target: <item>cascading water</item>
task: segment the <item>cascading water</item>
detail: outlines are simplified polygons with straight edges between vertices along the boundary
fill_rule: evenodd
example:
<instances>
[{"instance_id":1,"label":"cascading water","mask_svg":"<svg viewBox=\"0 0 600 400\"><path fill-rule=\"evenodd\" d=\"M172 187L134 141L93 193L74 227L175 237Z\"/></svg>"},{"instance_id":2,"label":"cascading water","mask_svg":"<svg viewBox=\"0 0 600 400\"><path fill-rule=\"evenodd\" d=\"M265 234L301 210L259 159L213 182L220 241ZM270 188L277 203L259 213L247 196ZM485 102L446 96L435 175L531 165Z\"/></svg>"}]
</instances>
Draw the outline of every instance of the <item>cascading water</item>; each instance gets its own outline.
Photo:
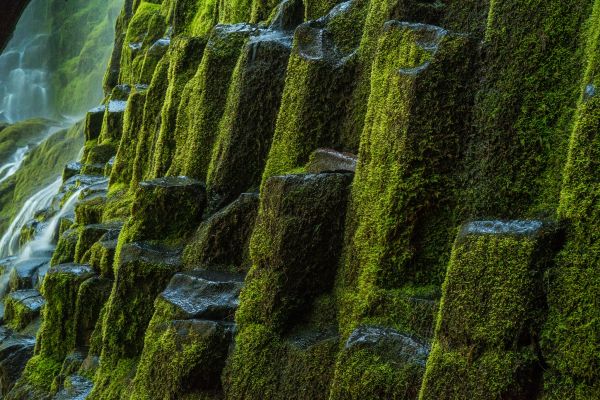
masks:
<instances>
[{"instance_id":1,"label":"cascading water","mask_svg":"<svg viewBox=\"0 0 600 400\"><path fill-rule=\"evenodd\" d=\"M46 0L33 0L23 14L8 45L0 57L0 120L5 120L11 123L33 117L53 117L53 111L49 100L48 63L48 45L49 29Z\"/></svg>"},{"instance_id":2,"label":"cascading water","mask_svg":"<svg viewBox=\"0 0 600 400\"><path fill-rule=\"evenodd\" d=\"M33 218L36 212L44 209L50 206L54 197L58 191L63 180L59 176L56 180L36 193L27 200L0 240L0 258L4 258L12 255L16 255L19 250L19 239L22 227Z\"/></svg>"},{"instance_id":3,"label":"cascading water","mask_svg":"<svg viewBox=\"0 0 600 400\"><path fill-rule=\"evenodd\" d=\"M18 149L17 150L6 164L0 166L0 183L1 183L17 172L26 156L30 146L26 146Z\"/></svg>"},{"instance_id":4,"label":"cascading water","mask_svg":"<svg viewBox=\"0 0 600 400\"><path fill-rule=\"evenodd\" d=\"M17 261L25 261L36 256L36 254L47 252L53 250L54 246L53 242L61 219L66 215L74 210L77 201L84 188L83 186L73 193L65 202L61 208L61 210L52 217L42 231L40 235L30 242L29 241L21 251Z\"/></svg>"}]
</instances>

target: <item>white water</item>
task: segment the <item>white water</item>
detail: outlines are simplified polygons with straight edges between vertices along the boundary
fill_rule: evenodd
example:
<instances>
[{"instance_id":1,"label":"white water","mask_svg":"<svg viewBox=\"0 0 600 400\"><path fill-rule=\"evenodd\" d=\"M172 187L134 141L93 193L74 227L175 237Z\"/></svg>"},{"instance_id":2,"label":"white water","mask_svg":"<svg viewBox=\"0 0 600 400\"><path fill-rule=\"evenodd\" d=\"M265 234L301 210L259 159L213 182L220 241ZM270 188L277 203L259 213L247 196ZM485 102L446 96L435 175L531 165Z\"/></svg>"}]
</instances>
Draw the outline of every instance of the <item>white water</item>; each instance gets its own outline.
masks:
<instances>
[{"instance_id":1,"label":"white water","mask_svg":"<svg viewBox=\"0 0 600 400\"><path fill-rule=\"evenodd\" d=\"M0 240L0 258L4 258L18 253L19 249L19 240L21 229L25 224L33 218L36 212L45 209L51 205L53 197L57 194L62 182L62 178L58 177L55 181L30 197L25 203L18 214L13 220L11 224Z\"/></svg>"},{"instance_id":2,"label":"white water","mask_svg":"<svg viewBox=\"0 0 600 400\"><path fill-rule=\"evenodd\" d=\"M84 188L80 188L70 196L64 204L59 212L52 217L42 231L40 235L26 245L21 251L17 261L25 261L34 257L36 253L53 250L55 245L53 243L61 218L74 210L77 201Z\"/></svg>"},{"instance_id":3,"label":"white water","mask_svg":"<svg viewBox=\"0 0 600 400\"><path fill-rule=\"evenodd\" d=\"M0 120L13 122L35 117L51 117L53 113L50 102L48 64L48 51L49 23L47 5L45 0L33 0L24 12L7 47L0 57Z\"/></svg>"},{"instance_id":4,"label":"white water","mask_svg":"<svg viewBox=\"0 0 600 400\"><path fill-rule=\"evenodd\" d=\"M18 149L16 151L8 162L0 167L0 183L1 183L17 172L26 156L30 146L26 146Z\"/></svg>"}]
</instances>

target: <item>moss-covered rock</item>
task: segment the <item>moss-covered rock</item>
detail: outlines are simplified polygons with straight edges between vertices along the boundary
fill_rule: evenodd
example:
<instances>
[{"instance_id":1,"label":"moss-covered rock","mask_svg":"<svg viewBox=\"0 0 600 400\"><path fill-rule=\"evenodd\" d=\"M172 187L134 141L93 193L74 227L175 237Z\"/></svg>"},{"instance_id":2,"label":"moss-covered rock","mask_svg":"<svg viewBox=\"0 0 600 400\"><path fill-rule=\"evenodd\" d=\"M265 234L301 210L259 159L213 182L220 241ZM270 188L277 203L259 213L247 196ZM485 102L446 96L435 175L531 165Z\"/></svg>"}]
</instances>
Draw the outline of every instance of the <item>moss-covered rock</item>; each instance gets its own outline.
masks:
<instances>
[{"instance_id":1,"label":"moss-covered rock","mask_svg":"<svg viewBox=\"0 0 600 400\"><path fill-rule=\"evenodd\" d=\"M110 296L104 308L101 326L101 351L100 366L94 377L95 386L90 399L109 399L118 398L134 376L136 364L142 352L144 335L152 316L155 297L164 290L172 276L182 267L179 253L171 250L142 243L132 243L122 245L115 262L115 279Z\"/></svg>"},{"instance_id":2,"label":"moss-covered rock","mask_svg":"<svg viewBox=\"0 0 600 400\"><path fill-rule=\"evenodd\" d=\"M99 277L91 277L83 282L80 286L77 295L74 318L75 320L74 326L75 332L75 348L88 348L90 344L92 334L99 318L101 310L110 294L112 285L112 281Z\"/></svg>"},{"instance_id":3,"label":"moss-covered rock","mask_svg":"<svg viewBox=\"0 0 600 400\"><path fill-rule=\"evenodd\" d=\"M41 291L47 303L43 311L43 322L39 332L36 347L36 355L62 363L63 358L75 347L75 338L76 322L75 318L77 297L81 284L94 275L93 271L88 265L72 264L61 264L48 269Z\"/></svg>"},{"instance_id":4,"label":"moss-covered rock","mask_svg":"<svg viewBox=\"0 0 600 400\"><path fill-rule=\"evenodd\" d=\"M495 399L505 397L523 399L535 397L539 392L542 380L543 359L539 359L539 333L544 314L543 272L551 260L558 245L555 228L545 225L538 221L484 221L470 223L463 227L455 243L444 286L432 352L428 362L420 399L443 399L466 398Z\"/></svg>"},{"instance_id":5,"label":"moss-covered rock","mask_svg":"<svg viewBox=\"0 0 600 400\"><path fill-rule=\"evenodd\" d=\"M136 145L134 155L128 156L128 160L133 160L132 175L129 188L132 193L136 191L138 183L145 179L152 179L152 163L156 139L159 133L161 120L161 112L168 86L168 78L169 60L166 57L159 62L156 68L147 92L143 115L143 121L135 138Z\"/></svg>"},{"instance_id":6,"label":"moss-covered rock","mask_svg":"<svg viewBox=\"0 0 600 400\"><path fill-rule=\"evenodd\" d=\"M107 223L103 224L95 224L83 226L78 228L79 234L74 256L76 262L88 261L90 257L89 251L96 242L100 241L103 237L107 236L112 239L117 237L122 227L122 223Z\"/></svg>"},{"instance_id":7,"label":"moss-covered rock","mask_svg":"<svg viewBox=\"0 0 600 400\"><path fill-rule=\"evenodd\" d=\"M249 269L250 265L249 247L250 237L258 211L259 198L258 194L244 193L238 199L222 210L213 215L201 224L191 241L184 250L184 263L189 270L200 267L213 270L245 272Z\"/></svg>"},{"instance_id":8,"label":"moss-covered rock","mask_svg":"<svg viewBox=\"0 0 600 400\"><path fill-rule=\"evenodd\" d=\"M303 347L284 341L283 335L296 333L298 327L316 303L318 297L331 291L340 253L347 197L352 174L319 174L315 175L295 175L272 177L264 184L259 213L251 241L251 253L253 265L247 277L236 316L240 329L236 339L236 346L226 371L225 386L227 397L233 399L286 398L294 393L305 395L299 398L325 398L333 369L337 341L320 341L320 334L316 335L317 340L309 339L311 345ZM328 322L335 325L335 316Z\"/></svg>"},{"instance_id":9,"label":"moss-covered rock","mask_svg":"<svg viewBox=\"0 0 600 400\"><path fill-rule=\"evenodd\" d=\"M175 39L172 44L169 56L170 62L168 76L168 88L165 97L165 101L161 113L161 124L155 149L152 174L157 177L164 176L169 168L177 145L183 145L179 143L175 135L177 114L184 87L194 75L203 56L204 49L206 45L206 39L202 38L187 38Z\"/></svg>"},{"instance_id":10,"label":"moss-covered rock","mask_svg":"<svg viewBox=\"0 0 600 400\"><path fill-rule=\"evenodd\" d=\"M307 162L312 151L320 147L329 147L341 149L352 148L343 142L343 121L348 110L347 103L353 88L355 77L355 58L353 54L358 46L359 33L364 17L364 12L360 2L343 3L334 8L326 17L300 25L294 32L294 45L287 69L286 82L273 140L263 178L285 173L303 165Z\"/></svg>"},{"instance_id":11,"label":"moss-covered rock","mask_svg":"<svg viewBox=\"0 0 600 400\"><path fill-rule=\"evenodd\" d=\"M413 399L417 398L426 361L429 354L429 347L408 336L393 329L373 326L359 326L349 337L340 353L329 399L346 399L350 400L383 398L390 399Z\"/></svg>"},{"instance_id":12,"label":"moss-covered rock","mask_svg":"<svg viewBox=\"0 0 600 400\"><path fill-rule=\"evenodd\" d=\"M222 25L216 26L211 35L203 55L201 63L195 75L186 85L182 94L174 135L176 146L173 160L169 169L168 174L173 176L182 175L205 181L219 124L225 107L228 89L234 69L246 39L256 31L256 27L246 24Z\"/></svg>"},{"instance_id":13,"label":"moss-covered rock","mask_svg":"<svg viewBox=\"0 0 600 400\"><path fill-rule=\"evenodd\" d=\"M10 327L16 330L22 330L33 321L39 314L41 309L44 304L44 300L38 291L30 289L31 290L25 290L13 291L4 298L4 321L6 321Z\"/></svg>"},{"instance_id":14,"label":"moss-covered rock","mask_svg":"<svg viewBox=\"0 0 600 400\"><path fill-rule=\"evenodd\" d=\"M51 261L51 265L65 264L67 263L74 262L76 248L79 236L79 229L68 229L60 235L56 248L53 253Z\"/></svg>"},{"instance_id":15,"label":"moss-covered rock","mask_svg":"<svg viewBox=\"0 0 600 400\"><path fill-rule=\"evenodd\" d=\"M401 331L415 333L411 328L402 304L408 300L406 293L417 291L429 292L428 286L442 281L456 222L452 209L457 206L452 190L457 181L454 167L461 157L469 131L465 123L470 105L469 81L472 69L472 43L464 36L456 36L434 26L389 21L379 43L372 73L372 88L353 189L349 235L351 243L347 246L343 270L340 276L340 302L342 310L342 326L347 335L363 318L371 324L396 327Z\"/></svg>"},{"instance_id":16,"label":"moss-covered rock","mask_svg":"<svg viewBox=\"0 0 600 400\"><path fill-rule=\"evenodd\" d=\"M98 139L102 130L102 126L106 109L106 105L102 105L95 108L89 111L86 115L85 126L84 130L85 136L86 141L89 141Z\"/></svg>"},{"instance_id":17,"label":"moss-covered rock","mask_svg":"<svg viewBox=\"0 0 600 400\"><path fill-rule=\"evenodd\" d=\"M600 16L600 2L595 1L593 11L586 25L585 72L580 87L580 96L570 138L568 158L566 163L558 213L560 217L571 222L567 236L567 244L558 256L555 267L548 271L548 294L549 316L542 333L542 354L549 367L544 380L546 399L576 398L581 399L591 399L600 396L600 386L597 366L600 362L600 351L598 337L600 330L600 317L596 300L600 293L600 275L598 267L600 263L600 239L597 228L600 220L600 209L598 198L600 187L598 177L599 144L597 132L600 125L600 101L597 95L597 88L600 83L600 65L598 55L599 38L598 23Z\"/></svg>"},{"instance_id":18,"label":"moss-covered rock","mask_svg":"<svg viewBox=\"0 0 600 400\"><path fill-rule=\"evenodd\" d=\"M131 180L137 142L136 140L139 133L139 129L143 121L144 113L144 107L146 103L146 86L136 86L132 91L128 101L124 116L123 127L123 131L112 170L110 176L110 185L124 184L128 184Z\"/></svg>"},{"instance_id":19,"label":"moss-covered rock","mask_svg":"<svg viewBox=\"0 0 600 400\"><path fill-rule=\"evenodd\" d=\"M228 94L226 107L219 127L219 131L208 172L207 183L212 204L217 208L232 201L245 191L258 187L271 143L284 84L286 67L291 48L291 37L282 32L266 31L251 38L245 46L236 66Z\"/></svg>"},{"instance_id":20,"label":"moss-covered rock","mask_svg":"<svg viewBox=\"0 0 600 400\"><path fill-rule=\"evenodd\" d=\"M159 240L180 239L194 230L199 225L206 203L206 193L204 185L197 181L184 177L166 177L140 183L131 208L131 217L124 227L120 240L124 242L130 242L138 240Z\"/></svg>"}]
</instances>

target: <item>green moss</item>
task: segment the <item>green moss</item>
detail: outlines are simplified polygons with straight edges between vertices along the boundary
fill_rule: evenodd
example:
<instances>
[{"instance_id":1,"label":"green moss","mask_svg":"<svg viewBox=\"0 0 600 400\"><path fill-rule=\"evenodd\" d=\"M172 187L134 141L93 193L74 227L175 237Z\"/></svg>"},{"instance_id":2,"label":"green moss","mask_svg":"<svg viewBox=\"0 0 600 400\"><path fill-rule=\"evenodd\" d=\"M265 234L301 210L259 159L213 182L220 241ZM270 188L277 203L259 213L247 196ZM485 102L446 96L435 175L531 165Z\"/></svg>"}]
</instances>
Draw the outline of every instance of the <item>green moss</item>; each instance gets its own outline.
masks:
<instances>
[{"instance_id":1,"label":"green moss","mask_svg":"<svg viewBox=\"0 0 600 400\"><path fill-rule=\"evenodd\" d=\"M242 194L237 200L202 223L192 239L184 251L184 263L188 269L195 269L201 267L213 270L221 270L235 272L245 272L250 268L249 245L250 238L258 210L258 195L252 194Z\"/></svg>"},{"instance_id":2,"label":"green moss","mask_svg":"<svg viewBox=\"0 0 600 400\"><path fill-rule=\"evenodd\" d=\"M431 7L436 3L408 0L373 0L364 3L360 2L366 10L366 15L359 48L357 52L357 64L355 74L355 87L348 105L347 119L344 123L342 142L348 147L344 150L355 152L359 147L364 122L367 111L367 105L371 88L371 70L380 37L383 31L384 23L390 20L430 23L436 23L439 18L438 12L432 12Z\"/></svg>"},{"instance_id":3,"label":"green moss","mask_svg":"<svg viewBox=\"0 0 600 400\"><path fill-rule=\"evenodd\" d=\"M79 237L79 230L75 228L76 229L69 229L62 234L61 235L58 241L57 246L53 253L51 263L52 266L72 262L74 261L76 248Z\"/></svg>"},{"instance_id":4,"label":"green moss","mask_svg":"<svg viewBox=\"0 0 600 400\"><path fill-rule=\"evenodd\" d=\"M40 308L43 303L43 301L37 292L32 290L25 291L19 291L10 293L3 299L4 305L4 316L3 320L10 328L18 331L26 328L39 314Z\"/></svg>"},{"instance_id":5,"label":"green moss","mask_svg":"<svg viewBox=\"0 0 600 400\"><path fill-rule=\"evenodd\" d=\"M129 98L127 106L124 114L123 131L116 155L115 160L110 176L110 186L121 184L128 184L131 179L137 142L137 137L139 133L139 127L142 125L147 94L145 89L138 88L134 88Z\"/></svg>"},{"instance_id":6,"label":"green moss","mask_svg":"<svg viewBox=\"0 0 600 400\"><path fill-rule=\"evenodd\" d=\"M177 146L182 146L184 144L172 133L176 132L176 124L177 114L184 87L194 75L202 58L206 42L205 38L183 38L181 39L174 39L168 56L170 60L168 76L168 88L165 97L165 101L161 113L161 121L160 130L157 139L153 163L153 176L158 177L164 176L170 165Z\"/></svg>"},{"instance_id":7,"label":"green moss","mask_svg":"<svg viewBox=\"0 0 600 400\"><path fill-rule=\"evenodd\" d=\"M42 314L43 322L38 333L36 348L36 354L45 357L61 362L64 357L75 347L75 320L77 295L81 284L93 275L93 271L88 266L73 264L63 264L50 268L44 280L41 291L47 302Z\"/></svg>"},{"instance_id":8,"label":"green moss","mask_svg":"<svg viewBox=\"0 0 600 400\"><path fill-rule=\"evenodd\" d=\"M456 241L444 285L433 350L428 362L420 399L476 398L495 399L509 396L516 398L533 398L540 390L543 361L539 359L539 330L544 317L543 271L553 256L555 244L551 229L545 228L538 222L512 222L507 224L522 224L526 229L507 230L479 229L477 223L467 225Z\"/></svg>"},{"instance_id":9,"label":"green moss","mask_svg":"<svg viewBox=\"0 0 600 400\"><path fill-rule=\"evenodd\" d=\"M150 324L146 333L144 350L142 354L133 385L133 390L129 399L152 399L156 398L171 399L180 399L183 394L191 392L210 393L219 393L221 389L220 375L225 362L231 337L231 327L217 322L194 320L184 320L164 321L158 309Z\"/></svg>"},{"instance_id":10,"label":"green moss","mask_svg":"<svg viewBox=\"0 0 600 400\"><path fill-rule=\"evenodd\" d=\"M552 216L558 204L562 171L566 158L569 132L575 108L582 71L582 53L579 39L585 33L584 22L590 13L592 0L575 2L556 2L536 1L525 5L521 2L491 1L483 49L485 56L483 70L484 78L478 92L475 107L475 125L480 134L468 160L470 182L466 202L474 215L490 215L507 218L530 216Z\"/></svg>"},{"instance_id":11,"label":"green moss","mask_svg":"<svg viewBox=\"0 0 600 400\"><path fill-rule=\"evenodd\" d=\"M568 158L565 168L558 215L571 223L568 230L567 244L557 259L556 266L548 272L548 294L549 316L542 333L542 344L543 354L550 367L545 376L545 398L552 399L570 398L591 399L600 395L599 376L597 366L600 362L600 350L597 337L600 330L600 317L596 300L600 294L600 276L598 268L600 264L600 240L597 229L600 219L600 210L597 199L600 188L598 177L599 148L597 131L600 124L600 102L594 93L599 83L600 65L598 61L600 2L596 1L591 15L586 25L585 67L580 89L580 97L570 139Z\"/></svg>"},{"instance_id":12,"label":"green moss","mask_svg":"<svg viewBox=\"0 0 600 400\"><path fill-rule=\"evenodd\" d=\"M271 142L284 84L285 73L290 49L287 38L268 34L254 38L247 43L234 71L231 85L228 94L226 107L222 118L208 171L207 184L211 198L215 204L226 204L232 201L243 192L259 185Z\"/></svg>"},{"instance_id":13,"label":"green moss","mask_svg":"<svg viewBox=\"0 0 600 400\"><path fill-rule=\"evenodd\" d=\"M107 372L112 367L111 363L120 358L135 358L139 356L142 350L144 333L152 316L154 299L166 286L169 280L180 266L178 258L172 253L159 248L153 248L140 244L122 245L115 262L115 281L104 315L102 339L103 343L102 354L102 359L107 361L103 367Z\"/></svg>"},{"instance_id":14,"label":"green moss","mask_svg":"<svg viewBox=\"0 0 600 400\"><path fill-rule=\"evenodd\" d=\"M407 399L413 399L417 397L419 385L423 371L423 367L419 365L410 363L402 363L397 360L389 359L362 349L346 355L338 361L334 383L332 385L329 399L333 400L342 399L352 400L367 399L374 400L383 398L396 400Z\"/></svg>"},{"instance_id":15,"label":"green moss","mask_svg":"<svg viewBox=\"0 0 600 400\"><path fill-rule=\"evenodd\" d=\"M160 5L143 1L137 9L127 27L127 32L125 36L121 53L119 82L132 84L145 83L149 83L152 77L157 64L164 54L168 43L157 43L157 41L163 37L167 28L165 18L161 11Z\"/></svg>"},{"instance_id":16,"label":"green moss","mask_svg":"<svg viewBox=\"0 0 600 400\"><path fill-rule=\"evenodd\" d=\"M131 217L127 222L119 239L122 244L138 240L174 240L181 239L192 232L199 225L206 203L206 192L203 184L185 177L165 178L141 182L135 196L131 209Z\"/></svg>"},{"instance_id":17,"label":"green moss","mask_svg":"<svg viewBox=\"0 0 600 400\"><path fill-rule=\"evenodd\" d=\"M62 363L52 358L42 355L36 355L30 359L24 371L23 370L22 380L37 389L43 390L45 392L50 392L53 380L60 372Z\"/></svg>"},{"instance_id":18,"label":"green moss","mask_svg":"<svg viewBox=\"0 0 600 400\"><path fill-rule=\"evenodd\" d=\"M109 296L112 284L110 280L97 277L92 277L83 282L80 286L77 295L74 318L75 338L75 346L79 348L85 348L89 347L91 341L91 337L97 323L101 310Z\"/></svg>"},{"instance_id":19,"label":"green moss","mask_svg":"<svg viewBox=\"0 0 600 400\"><path fill-rule=\"evenodd\" d=\"M75 222L79 225L84 225L97 224L102 222L103 211L106 199L102 197L98 197L85 201L80 202L76 205L75 210Z\"/></svg>"},{"instance_id":20,"label":"green moss","mask_svg":"<svg viewBox=\"0 0 600 400\"><path fill-rule=\"evenodd\" d=\"M346 116L347 102L353 87L355 64L355 59L338 47L348 45L348 53L358 47L357 34L351 35L340 29L342 26L352 32L359 32L365 12L359 5L353 3L347 10L321 21L301 25L295 32L294 45L287 69L286 82L273 141L263 176L263 180L290 170L306 163L312 151L320 147L344 148L349 147L342 142L342 122Z\"/></svg>"},{"instance_id":21,"label":"green moss","mask_svg":"<svg viewBox=\"0 0 600 400\"><path fill-rule=\"evenodd\" d=\"M405 318L385 305L407 303L403 287L428 286L441 283L450 250L450 245L457 223L452 210L456 205L453 192L456 183L453 166L461 156L462 147L460 143L468 137L469 131L464 124L469 108L469 80L472 69L472 43L463 36L454 36L432 26L394 22L387 22L373 66L371 95L353 188L348 246L340 279L340 299L343 304L341 319L350 325L342 325L344 333L349 333L364 318L383 317L387 325L407 326Z\"/></svg>"},{"instance_id":22,"label":"green moss","mask_svg":"<svg viewBox=\"0 0 600 400\"><path fill-rule=\"evenodd\" d=\"M134 155L123 154L128 160L133 159L132 176L129 187L131 192L135 193L138 183L143 180L151 177L151 169L156 139L159 133L161 118L161 112L166 92L168 88L168 78L169 60L164 57L159 63L156 68L146 95L146 102L144 106L143 117L143 122L135 138L136 144Z\"/></svg>"},{"instance_id":23,"label":"green moss","mask_svg":"<svg viewBox=\"0 0 600 400\"><path fill-rule=\"evenodd\" d=\"M176 145L173 161L168 171L169 175L184 175L205 181L219 122L223 113L227 96L227 92L232 74L244 43L248 37L255 29L249 25L238 25L236 26L220 26L215 28L206 47L201 63L194 77L188 82L183 90L174 133L174 138Z\"/></svg>"}]
</instances>

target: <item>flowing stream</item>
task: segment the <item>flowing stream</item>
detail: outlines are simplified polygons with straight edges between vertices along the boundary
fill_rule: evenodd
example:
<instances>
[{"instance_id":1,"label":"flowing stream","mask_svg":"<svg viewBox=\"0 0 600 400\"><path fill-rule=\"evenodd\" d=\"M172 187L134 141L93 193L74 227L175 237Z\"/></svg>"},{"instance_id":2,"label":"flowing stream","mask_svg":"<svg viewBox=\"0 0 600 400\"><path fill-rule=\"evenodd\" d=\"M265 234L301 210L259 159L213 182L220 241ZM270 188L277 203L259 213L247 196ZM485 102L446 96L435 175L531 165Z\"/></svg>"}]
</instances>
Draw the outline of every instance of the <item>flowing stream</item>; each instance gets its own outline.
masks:
<instances>
[{"instance_id":1,"label":"flowing stream","mask_svg":"<svg viewBox=\"0 0 600 400\"><path fill-rule=\"evenodd\" d=\"M18 148L9 161L5 164L0 167L0 183L1 183L17 172L25 158L27 153L29 149L29 146L23 146L25 147Z\"/></svg>"}]
</instances>

